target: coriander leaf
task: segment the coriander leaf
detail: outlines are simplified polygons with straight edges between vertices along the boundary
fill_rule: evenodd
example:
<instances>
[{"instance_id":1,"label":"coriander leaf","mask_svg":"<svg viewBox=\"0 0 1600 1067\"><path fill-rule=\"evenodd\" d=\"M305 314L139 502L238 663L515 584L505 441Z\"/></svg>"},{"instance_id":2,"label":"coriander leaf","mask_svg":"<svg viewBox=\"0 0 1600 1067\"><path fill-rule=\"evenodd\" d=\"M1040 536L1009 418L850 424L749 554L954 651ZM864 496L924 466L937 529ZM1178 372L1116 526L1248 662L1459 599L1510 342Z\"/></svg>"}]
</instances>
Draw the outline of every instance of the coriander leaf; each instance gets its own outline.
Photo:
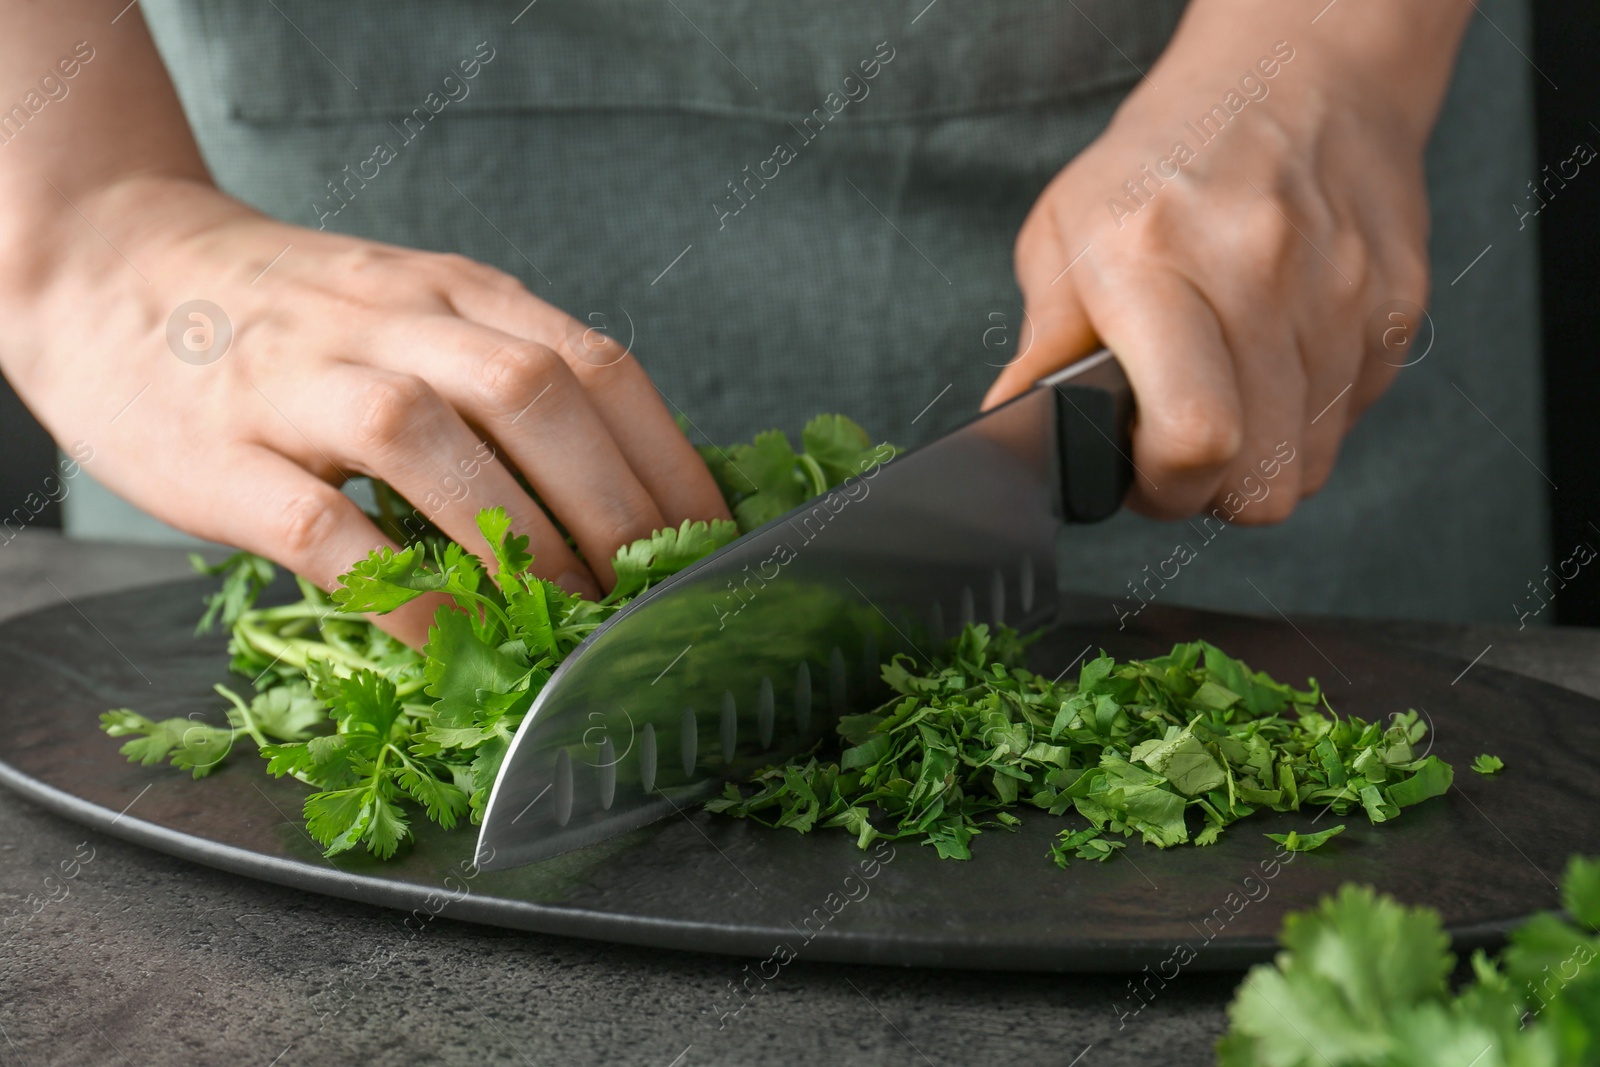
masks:
<instances>
[{"instance_id":1,"label":"coriander leaf","mask_svg":"<svg viewBox=\"0 0 1600 1067\"><path fill-rule=\"evenodd\" d=\"M1436 912L1426 908L1407 909L1366 889L1346 885L1335 898L1287 919L1276 964L1253 969L1229 1009L1234 1026L1218 1047L1221 1063L1230 1067L1367 1067L1433 1067L1440 1064L1474 1064L1478 1067L1549 1067L1592 1062L1600 1041L1600 973L1591 965L1600 955L1600 938L1552 913L1538 914L1511 932L1508 946L1498 964L1479 950L1471 958L1471 978L1456 992L1444 981L1453 964ZM1600 897L1600 864L1574 857L1562 891L1570 910L1585 878Z\"/></svg>"},{"instance_id":2,"label":"coriander leaf","mask_svg":"<svg viewBox=\"0 0 1600 1067\"><path fill-rule=\"evenodd\" d=\"M1193 736L1192 725L1169 739L1144 742L1132 751L1131 760L1145 763L1152 770L1166 778L1176 791L1187 797L1199 796L1225 785L1226 777L1223 768L1199 740Z\"/></svg>"},{"instance_id":3,"label":"coriander leaf","mask_svg":"<svg viewBox=\"0 0 1600 1067\"><path fill-rule=\"evenodd\" d=\"M1429 756L1420 763L1412 776L1389 786L1383 791L1388 800L1400 808L1408 807L1427 799L1444 794L1453 782L1453 768L1436 756Z\"/></svg>"},{"instance_id":4,"label":"coriander leaf","mask_svg":"<svg viewBox=\"0 0 1600 1067\"><path fill-rule=\"evenodd\" d=\"M1393 1032L1416 1002L1442 1000L1453 961L1437 913L1427 909L1407 909L1386 897L1376 897L1371 889L1346 886L1333 899L1324 899L1315 910L1289 916L1281 938L1285 948L1274 965L1253 968L1228 1009L1233 1028L1219 1049L1221 1063L1231 1065L1392 1064Z\"/></svg>"},{"instance_id":5,"label":"coriander leaf","mask_svg":"<svg viewBox=\"0 0 1600 1067\"><path fill-rule=\"evenodd\" d=\"M423 805L429 816L447 830L453 828L459 816L468 809L468 795L452 782L444 782L407 762L403 770L398 773L397 780L406 793Z\"/></svg>"},{"instance_id":6,"label":"coriander leaf","mask_svg":"<svg viewBox=\"0 0 1600 1067\"><path fill-rule=\"evenodd\" d=\"M663 529L619 549L612 562L617 584L602 603L613 603L636 595L655 583L687 567L734 540L738 535L738 528L734 523L720 519L709 522L685 520L678 528Z\"/></svg>"},{"instance_id":7,"label":"coriander leaf","mask_svg":"<svg viewBox=\"0 0 1600 1067\"><path fill-rule=\"evenodd\" d=\"M1343 832L1346 828L1342 823L1326 830L1302 835L1295 831L1291 831L1287 834L1263 834L1269 839L1283 846L1290 852L1308 852L1318 848L1333 837Z\"/></svg>"},{"instance_id":8,"label":"coriander leaf","mask_svg":"<svg viewBox=\"0 0 1600 1067\"><path fill-rule=\"evenodd\" d=\"M472 749L474 757L470 765L471 780L474 788L469 798L473 824L481 823L485 810L488 796L510 744L506 739L494 737Z\"/></svg>"},{"instance_id":9,"label":"coriander leaf","mask_svg":"<svg viewBox=\"0 0 1600 1067\"><path fill-rule=\"evenodd\" d=\"M466 715L481 706L480 693L506 693L528 676L529 667L514 655L486 643L469 616L442 606L436 613L425 652L427 658L425 672L427 694L436 699L434 715Z\"/></svg>"},{"instance_id":10,"label":"coriander leaf","mask_svg":"<svg viewBox=\"0 0 1600 1067\"><path fill-rule=\"evenodd\" d=\"M524 582L522 590L507 592L507 614L512 624L514 634L521 639L530 658L546 657L553 661L562 655L556 644L548 592L554 586L543 579L533 578Z\"/></svg>"},{"instance_id":11,"label":"coriander leaf","mask_svg":"<svg viewBox=\"0 0 1600 1067\"><path fill-rule=\"evenodd\" d=\"M133 736L120 750L129 760L147 766L169 761L175 767L191 771L194 778L207 776L230 751L235 737L234 729L214 726L195 719L175 718L154 722L128 709L119 709L101 714L102 728L111 736Z\"/></svg>"},{"instance_id":12,"label":"coriander leaf","mask_svg":"<svg viewBox=\"0 0 1600 1067\"><path fill-rule=\"evenodd\" d=\"M1112 840L1103 836L1101 830L1090 828L1076 831L1064 830L1057 835L1057 842L1050 850L1049 858L1058 866L1064 869L1069 866L1069 852L1075 858L1103 862L1112 858L1118 849L1126 848L1126 842Z\"/></svg>"},{"instance_id":13,"label":"coriander leaf","mask_svg":"<svg viewBox=\"0 0 1600 1067\"><path fill-rule=\"evenodd\" d=\"M381 614L394 610L427 591L443 590L447 579L425 567L425 549L420 545L414 545L396 552L386 546L376 549L339 578L339 587L330 594L331 600L344 612Z\"/></svg>"},{"instance_id":14,"label":"coriander leaf","mask_svg":"<svg viewBox=\"0 0 1600 1067\"><path fill-rule=\"evenodd\" d=\"M374 795L369 804L371 815L364 834L370 850L381 859L391 858L400 844L410 836L409 822L399 807L383 795Z\"/></svg>"},{"instance_id":15,"label":"coriander leaf","mask_svg":"<svg viewBox=\"0 0 1600 1067\"><path fill-rule=\"evenodd\" d=\"M1600 931L1600 860L1574 856L1571 860L1563 880L1562 903L1566 910L1578 921L1593 931Z\"/></svg>"},{"instance_id":16,"label":"coriander leaf","mask_svg":"<svg viewBox=\"0 0 1600 1067\"><path fill-rule=\"evenodd\" d=\"M844 415L817 415L802 430L802 445L804 452L812 458L824 474L826 488L831 488L894 456L898 450L891 445L873 447L869 435L858 425Z\"/></svg>"},{"instance_id":17,"label":"coriander leaf","mask_svg":"<svg viewBox=\"0 0 1600 1067\"><path fill-rule=\"evenodd\" d=\"M208 565L196 552L189 555L189 562L197 573L223 577L221 588L205 600L206 610L196 626L195 634L209 632L218 620L226 627L232 627L243 614L253 607L259 595L273 580L275 568L268 560L247 552L237 552L215 565Z\"/></svg>"},{"instance_id":18,"label":"coriander leaf","mask_svg":"<svg viewBox=\"0 0 1600 1067\"><path fill-rule=\"evenodd\" d=\"M257 695L250 705L251 716L263 732L284 741L298 741L307 739L314 728L328 720L325 706L312 695L309 686L304 683L279 686Z\"/></svg>"},{"instance_id":19,"label":"coriander leaf","mask_svg":"<svg viewBox=\"0 0 1600 1067\"><path fill-rule=\"evenodd\" d=\"M503 593L508 593L518 587L518 577L531 566L534 557L526 551L529 540L527 535L511 535L509 517L503 507L497 506L479 511L476 520L477 526L487 542L498 566L496 580Z\"/></svg>"},{"instance_id":20,"label":"coriander leaf","mask_svg":"<svg viewBox=\"0 0 1600 1067\"><path fill-rule=\"evenodd\" d=\"M393 681L373 671L357 671L341 681L329 710L330 715L337 721L339 734L369 738L378 743L388 742L393 727L402 710Z\"/></svg>"},{"instance_id":21,"label":"coriander leaf","mask_svg":"<svg viewBox=\"0 0 1600 1067\"><path fill-rule=\"evenodd\" d=\"M727 450L727 475L737 494L732 509L740 530L748 532L795 508L810 497L809 487L797 471L798 459L786 435L778 430L756 435L751 444L733 446Z\"/></svg>"},{"instance_id":22,"label":"coriander leaf","mask_svg":"<svg viewBox=\"0 0 1600 1067\"><path fill-rule=\"evenodd\" d=\"M315 793L306 799L303 806L303 814L307 821L307 828L313 838L332 853L346 850L358 843L371 816L366 804L368 791L358 788ZM342 842L342 847L333 848L336 842Z\"/></svg>"},{"instance_id":23,"label":"coriander leaf","mask_svg":"<svg viewBox=\"0 0 1600 1067\"><path fill-rule=\"evenodd\" d=\"M1476 773L1486 776L1492 776L1499 773L1504 767L1503 761L1498 757L1487 754L1481 754L1475 758L1471 768Z\"/></svg>"}]
</instances>

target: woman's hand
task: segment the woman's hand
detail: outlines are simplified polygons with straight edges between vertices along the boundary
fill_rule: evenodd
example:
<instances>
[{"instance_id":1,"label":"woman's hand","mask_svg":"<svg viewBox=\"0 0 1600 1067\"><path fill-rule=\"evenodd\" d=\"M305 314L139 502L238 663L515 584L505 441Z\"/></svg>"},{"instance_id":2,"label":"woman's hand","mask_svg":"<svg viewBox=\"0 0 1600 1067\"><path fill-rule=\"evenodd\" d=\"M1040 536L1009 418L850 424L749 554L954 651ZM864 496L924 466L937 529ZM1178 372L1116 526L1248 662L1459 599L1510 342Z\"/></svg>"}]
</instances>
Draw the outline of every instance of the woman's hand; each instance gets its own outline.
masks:
<instances>
[{"instance_id":1,"label":"woman's hand","mask_svg":"<svg viewBox=\"0 0 1600 1067\"><path fill-rule=\"evenodd\" d=\"M515 530L529 535L536 573L591 596L614 581L609 561L617 547L664 525L729 515L712 478L629 352L529 294L513 277L461 257L427 254L275 222L213 187L161 61L136 10L124 11L110 31L99 0L60 0L47 6L1 0L0 71L43 71L53 102L0 152L0 369L55 438L80 458L92 450L92 475L127 499L182 530L264 555L325 587L386 538L338 488L353 473L384 479L460 544L487 551L473 519L482 506L504 505ZM431 606L417 602L378 621L413 645L425 640ZM588 566L567 545L553 518L569 531ZM516 480L525 476L549 514Z\"/></svg>"},{"instance_id":2,"label":"woman's hand","mask_svg":"<svg viewBox=\"0 0 1600 1067\"><path fill-rule=\"evenodd\" d=\"M1021 228L1014 258L1032 332L1024 335L1025 354L1003 371L985 402L992 406L1103 344L1119 354L1139 402L1133 457L1138 473L1129 505L1155 517L1178 518L1241 497L1264 470L1276 468L1273 494L1239 515L1242 522L1277 522L1328 479L1345 433L1406 362L1384 305L1421 307L1428 291L1427 225L1421 154L1444 90L1468 7L1453 0L1394 6L1329 5L1313 25L1314 9L1257 0L1196 0L1164 57L1123 104L1108 130L1052 181Z\"/></svg>"},{"instance_id":3,"label":"woman's hand","mask_svg":"<svg viewBox=\"0 0 1600 1067\"><path fill-rule=\"evenodd\" d=\"M387 539L337 487L355 473L383 479L451 537L488 558L474 519L480 507L503 505L517 531L529 534L535 572L591 596L614 581L609 562L617 547L662 526L729 514L708 471L665 409L641 367L621 346L533 297L516 279L462 257L427 254L275 222L224 196L204 181L166 177L117 180L38 222L49 269L7 285L6 375L57 439L93 447L92 475L128 500L185 531L264 555L324 586ZM426 610L394 619L394 632L416 644L426 636ZM569 531L588 566L567 546L551 515ZM199 298L221 311L178 309ZM522 473L550 515L517 483Z\"/></svg>"}]
</instances>

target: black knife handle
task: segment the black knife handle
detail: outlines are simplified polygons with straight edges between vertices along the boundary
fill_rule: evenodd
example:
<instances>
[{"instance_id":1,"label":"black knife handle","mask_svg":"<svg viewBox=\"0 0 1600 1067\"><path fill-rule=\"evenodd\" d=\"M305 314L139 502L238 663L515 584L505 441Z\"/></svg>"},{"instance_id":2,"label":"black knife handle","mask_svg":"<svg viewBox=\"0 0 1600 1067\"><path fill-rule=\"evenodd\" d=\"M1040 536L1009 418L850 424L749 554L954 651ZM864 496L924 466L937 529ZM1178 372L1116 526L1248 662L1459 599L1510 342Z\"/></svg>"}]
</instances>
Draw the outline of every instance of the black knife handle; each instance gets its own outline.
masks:
<instances>
[{"instance_id":1,"label":"black knife handle","mask_svg":"<svg viewBox=\"0 0 1600 1067\"><path fill-rule=\"evenodd\" d=\"M1061 494L1065 522L1080 524L1098 522L1117 512L1132 485L1134 473L1131 436L1135 407L1132 390L1120 364L1109 351L1102 351L1040 382L1054 387Z\"/></svg>"}]
</instances>

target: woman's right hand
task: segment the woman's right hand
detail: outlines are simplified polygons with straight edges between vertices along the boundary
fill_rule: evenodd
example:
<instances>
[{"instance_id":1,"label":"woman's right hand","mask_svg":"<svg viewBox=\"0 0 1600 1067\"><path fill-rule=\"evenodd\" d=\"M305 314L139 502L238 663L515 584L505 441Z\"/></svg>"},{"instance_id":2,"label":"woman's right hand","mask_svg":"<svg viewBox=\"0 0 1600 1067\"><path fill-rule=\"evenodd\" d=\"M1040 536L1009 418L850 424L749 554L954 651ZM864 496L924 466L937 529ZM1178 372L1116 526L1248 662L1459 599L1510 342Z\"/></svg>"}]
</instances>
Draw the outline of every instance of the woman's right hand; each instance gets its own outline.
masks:
<instances>
[{"instance_id":1,"label":"woman's right hand","mask_svg":"<svg viewBox=\"0 0 1600 1067\"><path fill-rule=\"evenodd\" d=\"M591 597L614 581L609 562L617 547L667 524L729 516L719 491L636 360L620 345L534 297L514 278L464 257L424 253L277 222L224 195L200 177L150 175L116 179L30 223L38 254L0 262L0 368L58 442L93 447L92 476L145 511L189 533L257 552L325 587L387 538L337 487L357 473L386 481L453 539L481 554L487 550L473 520L481 507L504 505L515 530L529 534L535 572ZM426 637L426 610L385 616L384 626L415 645ZM514 472L524 475L550 515L517 483ZM583 558L567 545L552 516L569 532Z\"/></svg>"}]
</instances>

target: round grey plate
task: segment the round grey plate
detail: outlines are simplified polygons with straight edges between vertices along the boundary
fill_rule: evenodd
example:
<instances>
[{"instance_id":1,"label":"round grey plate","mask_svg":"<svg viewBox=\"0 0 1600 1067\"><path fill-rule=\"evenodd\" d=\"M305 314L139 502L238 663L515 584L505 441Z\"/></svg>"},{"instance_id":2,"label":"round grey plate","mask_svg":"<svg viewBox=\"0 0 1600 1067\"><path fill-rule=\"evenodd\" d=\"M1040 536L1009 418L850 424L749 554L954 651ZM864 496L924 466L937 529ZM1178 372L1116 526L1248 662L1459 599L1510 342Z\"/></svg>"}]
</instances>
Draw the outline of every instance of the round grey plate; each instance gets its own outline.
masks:
<instances>
[{"instance_id":1,"label":"round grey plate","mask_svg":"<svg viewBox=\"0 0 1600 1067\"><path fill-rule=\"evenodd\" d=\"M198 714L221 721L214 683L228 681L223 638L191 636L209 581L187 581L79 601L0 624L0 781L64 817L180 857L269 882L413 912L415 928L435 915L539 932L757 957L767 971L791 958L1011 970L1118 970L1144 967L1235 968L1270 957L1284 915L1353 880L1440 910L1460 948L1492 942L1532 911L1557 905L1556 881L1569 854L1600 844L1600 702L1527 678L1476 665L1455 683L1465 663L1327 632L1244 617L1150 607L1124 632L1104 623L1104 604L1089 605L1094 622L1065 622L1034 647L1034 668L1054 675L1092 646L1123 656L1163 653L1173 642L1203 637L1282 680L1322 679L1334 708L1371 719L1417 707L1433 723L1435 753L1455 765L1457 789L1380 828L1348 815L1346 832L1320 850L1277 865L1265 833L1326 827L1333 815L1268 813L1234 824L1214 847L1159 850L1134 843L1116 861L1058 869L1046 858L1052 835L1067 821L1027 812L1020 832L988 831L976 840L971 862L940 861L930 849L903 842L861 852L843 831L799 835L695 811L539 864L486 873L472 868L473 830L442 832L417 814L417 842L388 863L348 854L330 862L306 835L298 812L308 787L267 777L253 749L235 753L207 780L168 768L129 765L97 724L101 711L127 705L153 718ZM1490 780L1467 770L1480 751L1503 757L1507 770Z\"/></svg>"}]
</instances>

